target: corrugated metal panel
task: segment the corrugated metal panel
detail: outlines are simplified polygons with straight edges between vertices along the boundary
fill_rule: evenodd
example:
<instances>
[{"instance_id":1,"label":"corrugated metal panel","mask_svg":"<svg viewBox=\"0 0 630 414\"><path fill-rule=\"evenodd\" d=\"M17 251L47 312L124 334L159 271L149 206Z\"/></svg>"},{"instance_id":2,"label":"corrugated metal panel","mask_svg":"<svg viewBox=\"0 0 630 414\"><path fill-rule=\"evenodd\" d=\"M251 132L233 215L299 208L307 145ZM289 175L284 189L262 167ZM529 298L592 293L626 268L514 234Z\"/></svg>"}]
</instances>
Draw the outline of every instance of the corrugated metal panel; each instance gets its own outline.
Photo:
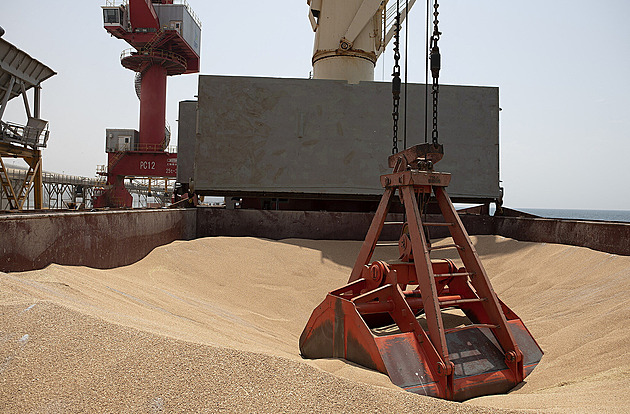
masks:
<instances>
[{"instance_id":1,"label":"corrugated metal panel","mask_svg":"<svg viewBox=\"0 0 630 414\"><path fill-rule=\"evenodd\" d=\"M0 38L0 90L6 90L9 86L10 80L13 76L25 82L25 87L27 90L32 87L37 85L56 74L52 69L32 57L12 44ZM13 88L10 98L11 99L17 96L21 93L21 86L16 83Z\"/></svg>"}]
</instances>

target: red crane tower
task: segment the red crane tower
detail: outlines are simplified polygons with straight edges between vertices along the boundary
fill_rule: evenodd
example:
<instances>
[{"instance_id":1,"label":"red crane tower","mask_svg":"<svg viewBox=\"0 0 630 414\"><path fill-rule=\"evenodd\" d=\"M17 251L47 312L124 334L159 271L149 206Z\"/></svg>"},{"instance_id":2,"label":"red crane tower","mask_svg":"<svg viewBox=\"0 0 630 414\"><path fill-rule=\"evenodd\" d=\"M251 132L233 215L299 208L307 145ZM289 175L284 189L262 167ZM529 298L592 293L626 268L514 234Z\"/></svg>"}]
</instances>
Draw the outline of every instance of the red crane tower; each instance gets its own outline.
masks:
<instances>
[{"instance_id":1,"label":"red crane tower","mask_svg":"<svg viewBox=\"0 0 630 414\"><path fill-rule=\"evenodd\" d=\"M140 101L140 114L139 131L120 129L108 129L106 133L106 151L108 155L108 164L106 173L108 188L94 200L94 207L132 207L132 197L123 184L125 177L176 177L177 154L167 152L170 135L165 126L167 76L199 72L201 32L201 24L185 0L127 0L122 5L110 0L103 8L104 27L112 35L129 43L134 48L123 51L121 55L121 65L136 72L136 88Z\"/></svg>"}]
</instances>

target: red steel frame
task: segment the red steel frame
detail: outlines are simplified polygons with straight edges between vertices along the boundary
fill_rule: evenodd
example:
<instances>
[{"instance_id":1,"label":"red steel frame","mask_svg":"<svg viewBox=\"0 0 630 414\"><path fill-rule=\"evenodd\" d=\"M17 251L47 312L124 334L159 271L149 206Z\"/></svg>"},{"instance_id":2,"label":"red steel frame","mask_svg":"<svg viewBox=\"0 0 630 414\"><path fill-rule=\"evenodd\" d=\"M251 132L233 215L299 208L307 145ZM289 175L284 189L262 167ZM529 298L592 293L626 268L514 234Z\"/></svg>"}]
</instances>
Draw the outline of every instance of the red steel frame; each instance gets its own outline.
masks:
<instances>
[{"instance_id":1,"label":"red steel frame","mask_svg":"<svg viewBox=\"0 0 630 414\"><path fill-rule=\"evenodd\" d=\"M128 6L131 31L122 30L119 26L105 26L106 30L114 36L123 39L137 50L124 56L121 61L124 67L141 73L139 140L138 147L131 151L108 153L107 184L111 187L94 201L95 207L132 207L132 197L124 186L124 176L176 177L176 164L177 154L166 152L165 130L167 76L188 73L195 73L199 71L199 56L176 30L162 29L151 0L129 0ZM160 4L173 4L173 0L160 0Z\"/></svg>"},{"instance_id":2,"label":"red steel frame","mask_svg":"<svg viewBox=\"0 0 630 414\"><path fill-rule=\"evenodd\" d=\"M446 192L451 175L413 168L404 156L410 154L408 150L395 156L394 173L380 177L385 191L358 256L347 285L328 294L326 299L313 313L300 339L300 348L303 356L310 358L341 357L388 374L394 383L410 391L453 400L463 400L476 396L507 391L517 385L535 367L542 356L542 351L522 322L496 295L472 242ZM403 234L399 243L402 260L390 263L382 262L369 263L377 244L392 200L397 192L405 208L408 233ZM431 225L447 226L464 266L458 269L451 261L430 259L430 252L435 249L425 237L424 227ZM445 223L423 223L418 204L418 196L435 195ZM441 313L444 307L456 307L463 311L473 324L446 330ZM399 333L377 336L369 327L379 319L394 321ZM416 316L423 311L427 327L423 329ZM418 285L415 289L407 290L407 285Z\"/></svg>"}]
</instances>

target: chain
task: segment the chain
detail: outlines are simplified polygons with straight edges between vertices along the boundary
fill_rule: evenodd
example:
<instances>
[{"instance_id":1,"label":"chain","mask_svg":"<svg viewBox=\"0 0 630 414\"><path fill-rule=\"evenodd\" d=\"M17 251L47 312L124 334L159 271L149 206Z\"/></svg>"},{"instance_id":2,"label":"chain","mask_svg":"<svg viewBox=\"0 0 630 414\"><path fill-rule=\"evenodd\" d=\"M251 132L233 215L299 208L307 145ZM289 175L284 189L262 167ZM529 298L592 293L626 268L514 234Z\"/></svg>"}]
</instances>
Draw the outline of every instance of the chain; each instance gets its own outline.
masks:
<instances>
[{"instance_id":1,"label":"chain","mask_svg":"<svg viewBox=\"0 0 630 414\"><path fill-rule=\"evenodd\" d=\"M400 0L397 0L397 12L395 24L394 56L395 62L392 75L393 77L392 83L393 105L393 110L392 114L393 118L393 141L392 154L398 153L398 131L399 109L401 86L401 77L400 79L401 70L399 62L401 56L399 47L400 43L400 20L401 16L400 11Z\"/></svg>"},{"instance_id":2,"label":"chain","mask_svg":"<svg viewBox=\"0 0 630 414\"><path fill-rule=\"evenodd\" d=\"M441 66L441 57L438 45L441 33L438 28L438 22L439 24L438 15L439 15L438 8L439 7L438 0L435 0L433 8L434 8L433 33L431 37L431 53L430 57L432 78L433 79L432 86L432 143L437 146L438 142L438 106L439 84L439 73Z\"/></svg>"}]
</instances>

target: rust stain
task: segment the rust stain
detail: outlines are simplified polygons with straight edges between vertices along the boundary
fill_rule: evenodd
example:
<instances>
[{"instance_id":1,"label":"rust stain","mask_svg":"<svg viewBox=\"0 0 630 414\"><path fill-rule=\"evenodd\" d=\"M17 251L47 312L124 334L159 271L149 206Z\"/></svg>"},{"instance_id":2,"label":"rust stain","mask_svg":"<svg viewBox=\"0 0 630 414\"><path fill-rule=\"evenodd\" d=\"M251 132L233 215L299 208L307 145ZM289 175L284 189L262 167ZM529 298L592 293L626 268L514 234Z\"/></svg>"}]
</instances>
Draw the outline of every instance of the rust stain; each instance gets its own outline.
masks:
<instances>
[{"instance_id":1,"label":"rust stain","mask_svg":"<svg viewBox=\"0 0 630 414\"><path fill-rule=\"evenodd\" d=\"M284 170L284 168L279 168L273 178L273 182L275 183L279 177L283 174Z\"/></svg>"}]
</instances>

